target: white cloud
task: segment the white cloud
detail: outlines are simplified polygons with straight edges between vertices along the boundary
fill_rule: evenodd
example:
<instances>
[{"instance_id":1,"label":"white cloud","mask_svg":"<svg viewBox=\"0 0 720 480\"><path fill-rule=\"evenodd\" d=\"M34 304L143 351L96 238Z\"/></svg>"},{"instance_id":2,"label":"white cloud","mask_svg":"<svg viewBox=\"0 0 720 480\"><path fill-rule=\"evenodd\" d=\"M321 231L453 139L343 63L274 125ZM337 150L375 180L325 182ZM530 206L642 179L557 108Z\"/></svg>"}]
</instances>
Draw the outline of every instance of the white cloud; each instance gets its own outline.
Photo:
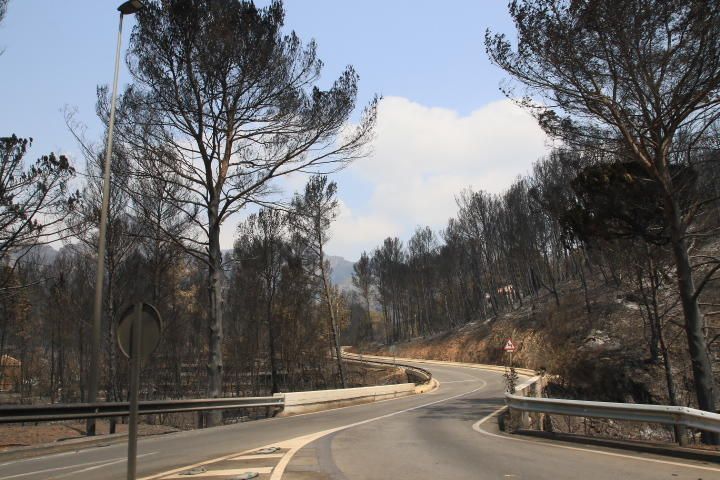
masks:
<instances>
[{"instance_id":1,"label":"white cloud","mask_svg":"<svg viewBox=\"0 0 720 480\"><path fill-rule=\"evenodd\" d=\"M391 218L380 213L356 214L348 207L344 201L340 200L339 205L339 214L332 226L331 237L326 250L331 254L337 254L343 256L347 259L354 261L360 256L360 251L355 251L366 245L368 250L377 243L377 237L383 238L400 230L401 226L394 223Z\"/></svg>"},{"instance_id":2,"label":"white cloud","mask_svg":"<svg viewBox=\"0 0 720 480\"><path fill-rule=\"evenodd\" d=\"M378 112L378 121L372 155L353 164L340 176L346 178L354 177L362 183L371 185L371 192L356 192L344 187L342 178L338 179L340 195L348 206L333 227L333 240L327 251L355 260L362 250L371 250L387 236L397 236L406 241L417 225L430 225L434 230L441 229L456 212L455 196L466 187L498 193L507 188L517 176L526 173L533 162L546 153L546 137L532 117L508 100L493 102L463 117L451 109L425 107L402 97L388 97L381 102Z\"/></svg>"},{"instance_id":3,"label":"white cloud","mask_svg":"<svg viewBox=\"0 0 720 480\"><path fill-rule=\"evenodd\" d=\"M378 121L372 155L356 162L332 178L338 182L341 212L333 225L327 253L355 261L363 250L370 252L388 236L398 236L404 241L408 240L416 226L428 225L435 230L442 229L457 212L455 197L466 187L498 193L508 188L518 175L527 173L533 162L547 152L546 137L531 116L508 100L493 102L463 116L450 109L427 107L401 97L387 97L379 104ZM307 179L306 174L295 174L282 179L277 185L288 199L294 192L302 189ZM231 248L236 226L249 212L231 216L223 227L221 242L224 248Z\"/></svg>"}]
</instances>

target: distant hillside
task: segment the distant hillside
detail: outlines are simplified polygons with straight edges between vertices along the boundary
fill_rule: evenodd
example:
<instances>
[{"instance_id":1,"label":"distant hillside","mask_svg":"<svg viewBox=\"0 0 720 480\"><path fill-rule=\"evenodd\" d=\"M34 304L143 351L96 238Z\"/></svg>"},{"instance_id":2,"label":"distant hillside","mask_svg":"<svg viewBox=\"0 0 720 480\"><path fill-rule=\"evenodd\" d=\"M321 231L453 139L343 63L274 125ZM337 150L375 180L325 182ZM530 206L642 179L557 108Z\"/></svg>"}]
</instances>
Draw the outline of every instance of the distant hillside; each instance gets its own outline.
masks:
<instances>
[{"instance_id":1,"label":"distant hillside","mask_svg":"<svg viewBox=\"0 0 720 480\"><path fill-rule=\"evenodd\" d=\"M352 288L352 276L354 263L345 259L340 256L328 256L327 259L329 262L332 269L331 278L332 282L337 285L342 290L348 290Z\"/></svg>"},{"instance_id":2,"label":"distant hillside","mask_svg":"<svg viewBox=\"0 0 720 480\"><path fill-rule=\"evenodd\" d=\"M41 244L33 247L27 248L12 252L9 255L11 262L21 258L21 262L30 262L45 265L49 265L53 263L59 252L53 246Z\"/></svg>"}]
</instances>

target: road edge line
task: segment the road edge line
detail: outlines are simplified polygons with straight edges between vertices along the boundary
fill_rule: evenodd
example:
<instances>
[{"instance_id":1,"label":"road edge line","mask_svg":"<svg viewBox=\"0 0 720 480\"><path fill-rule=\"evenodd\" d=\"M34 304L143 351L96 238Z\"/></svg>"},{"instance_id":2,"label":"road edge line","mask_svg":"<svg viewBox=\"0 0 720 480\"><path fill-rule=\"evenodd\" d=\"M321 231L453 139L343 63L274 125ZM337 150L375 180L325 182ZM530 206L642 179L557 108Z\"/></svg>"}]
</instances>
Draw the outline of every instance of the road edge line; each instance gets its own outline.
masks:
<instances>
[{"instance_id":1,"label":"road edge line","mask_svg":"<svg viewBox=\"0 0 720 480\"><path fill-rule=\"evenodd\" d=\"M567 445L560 445L549 442L540 442L522 438L518 438L505 434L498 434L482 429L480 425L510 408L506 405L479 420L472 425L472 429L480 434L510 441L514 441L528 443L535 445L581 452L585 452L603 455L630 459L635 460L681 467L705 470L707 471L720 472L720 468L716 468L704 466L658 459L636 456L587 448L575 447Z\"/></svg>"}]
</instances>

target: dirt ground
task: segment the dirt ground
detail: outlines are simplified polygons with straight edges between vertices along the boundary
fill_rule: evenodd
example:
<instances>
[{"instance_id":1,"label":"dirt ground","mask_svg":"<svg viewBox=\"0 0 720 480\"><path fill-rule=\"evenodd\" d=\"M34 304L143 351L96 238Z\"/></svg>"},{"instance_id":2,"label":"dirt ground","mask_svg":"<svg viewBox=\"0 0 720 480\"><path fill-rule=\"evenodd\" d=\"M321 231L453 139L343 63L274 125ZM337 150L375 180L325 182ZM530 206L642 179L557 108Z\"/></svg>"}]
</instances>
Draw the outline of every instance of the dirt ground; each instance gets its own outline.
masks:
<instances>
[{"instance_id":1,"label":"dirt ground","mask_svg":"<svg viewBox=\"0 0 720 480\"><path fill-rule=\"evenodd\" d=\"M0 425L0 452L11 448L66 440L83 437L85 433L85 422L77 422L69 421L65 422L30 424L20 425L16 424ZM166 433L177 431L177 429L169 426L140 424L139 435L150 435ZM109 433L109 421L102 420L96 423L96 432L99 436ZM123 433L127 432L128 425L118 423L116 427L116 433Z\"/></svg>"}]
</instances>

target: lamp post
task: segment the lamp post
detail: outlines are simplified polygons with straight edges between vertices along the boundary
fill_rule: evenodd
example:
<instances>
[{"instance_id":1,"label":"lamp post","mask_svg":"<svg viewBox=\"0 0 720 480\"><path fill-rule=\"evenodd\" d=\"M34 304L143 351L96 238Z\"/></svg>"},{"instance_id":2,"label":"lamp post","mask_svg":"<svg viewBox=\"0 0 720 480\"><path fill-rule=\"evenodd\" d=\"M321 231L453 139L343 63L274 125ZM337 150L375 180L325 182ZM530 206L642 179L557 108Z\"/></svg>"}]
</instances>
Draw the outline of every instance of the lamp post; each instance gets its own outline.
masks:
<instances>
[{"instance_id":1,"label":"lamp post","mask_svg":"<svg viewBox=\"0 0 720 480\"><path fill-rule=\"evenodd\" d=\"M99 229L98 248L95 291L91 352L91 359L88 382L88 402L92 403L97 401L99 377L99 359L101 327L103 291L105 267L105 254L106 232L110 192L110 166L112 149L114 124L122 37L123 16L137 13L144 6L141 0L129 0L121 4L117 10L120 12L112 95L108 131L108 135L103 170L103 188L101 214ZM95 419L89 419L87 423L87 435L95 435Z\"/></svg>"}]
</instances>

